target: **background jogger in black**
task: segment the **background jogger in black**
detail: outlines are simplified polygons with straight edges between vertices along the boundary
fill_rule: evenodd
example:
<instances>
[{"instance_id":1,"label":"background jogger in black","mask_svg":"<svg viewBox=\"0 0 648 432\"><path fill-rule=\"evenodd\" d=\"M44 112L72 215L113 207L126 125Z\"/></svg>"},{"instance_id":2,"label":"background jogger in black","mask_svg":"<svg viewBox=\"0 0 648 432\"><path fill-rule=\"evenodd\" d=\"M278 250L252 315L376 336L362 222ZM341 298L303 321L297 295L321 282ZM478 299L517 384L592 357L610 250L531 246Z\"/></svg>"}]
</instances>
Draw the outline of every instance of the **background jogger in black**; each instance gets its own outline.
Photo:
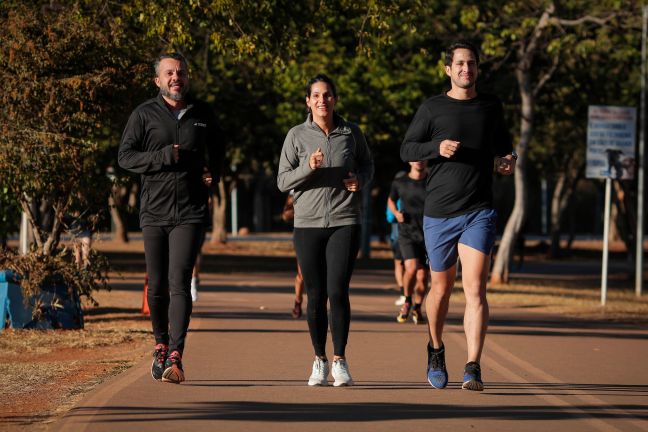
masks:
<instances>
[{"instance_id":1,"label":"background jogger in black","mask_svg":"<svg viewBox=\"0 0 648 432\"><path fill-rule=\"evenodd\" d=\"M331 317L331 330L335 356L344 357L349 332L350 318L349 284L359 246L359 224L332 228L295 228L294 235L295 249L303 272L308 299L307 319L313 346L317 356L326 356L325 350L328 326L327 299L330 303Z\"/></svg>"},{"instance_id":2,"label":"background jogger in black","mask_svg":"<svg viewBox=\"0 0 648 432\"><path fill-rule=\"evenodd\" d=\"M184 349L184 343L192 310L192 301L189 289L195 260L202 243L204 228L199 224L186 224L177 226L163 227L157 227L147 226L142 228L144 240L145 256L149 280L147 299L150 310L154 336L157 344L168 345L170 353L176 350L182 354Z\"/></svg>"}]
</instances>

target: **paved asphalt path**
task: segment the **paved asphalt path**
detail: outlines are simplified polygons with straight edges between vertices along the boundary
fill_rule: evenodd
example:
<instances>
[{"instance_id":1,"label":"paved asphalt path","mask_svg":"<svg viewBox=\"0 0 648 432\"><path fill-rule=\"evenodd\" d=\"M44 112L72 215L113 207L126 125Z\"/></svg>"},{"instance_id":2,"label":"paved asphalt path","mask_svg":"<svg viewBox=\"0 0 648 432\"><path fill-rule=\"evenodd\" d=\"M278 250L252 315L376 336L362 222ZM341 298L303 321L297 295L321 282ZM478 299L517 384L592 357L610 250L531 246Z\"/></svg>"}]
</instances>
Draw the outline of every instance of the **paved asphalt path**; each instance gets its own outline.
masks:
<instances>
[{"instance_id":1,"label":"paved asphalt path","mask_svg":"<svg viewBox=\"0 0 648 432\"><path fill-rule=\"evenodd\" d=\"M444 390L435 390L425 382L427 326L396 323L391 271L357 269L352 281L352 323L347 355L355 386L347 388L309 388L306 383L314 359L305 320L292 320L288 314L292 304L292 272L203 274L199 301L195 305L184 359L187 381L180 385L155 382L150 375L148 358L129 370L96 388L72 411L49 428L54 431L184 431L203 430L226 431L337 431L648 431L648 333L646 329L570 320L539 314L532 308L491 306L491 323L482 362L485 391L481 393L461 390L462 369L466 358L461 302L453 300L445 336L450 385ZM112 289L141 289L141 277L114 283Z\"/></svg>"}]
</instances>

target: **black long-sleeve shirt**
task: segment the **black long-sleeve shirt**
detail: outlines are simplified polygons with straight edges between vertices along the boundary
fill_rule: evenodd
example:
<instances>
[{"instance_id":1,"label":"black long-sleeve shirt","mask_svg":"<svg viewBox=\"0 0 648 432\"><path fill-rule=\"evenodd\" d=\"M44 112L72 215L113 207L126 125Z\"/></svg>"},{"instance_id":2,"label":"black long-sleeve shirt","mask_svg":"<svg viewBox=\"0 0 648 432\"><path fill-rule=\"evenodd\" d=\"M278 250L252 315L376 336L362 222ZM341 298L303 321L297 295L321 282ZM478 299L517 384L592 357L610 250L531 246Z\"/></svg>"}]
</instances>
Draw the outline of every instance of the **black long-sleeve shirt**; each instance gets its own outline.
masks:
<instances>
[{"instance_id":1,"label":"black long-sleeve shirt","mask_svg":"<svg viewBox=\"0 0 648 432\"><path fill-rule=\"evenodd\" d=\"M408 129L400 150L401 158L405 161L428 160L430 171L426 186L427 193L424 214L429 217L439 218L452 217L492 207L492 181L494 157L506 155L512 151L512 142L504 121L502 104L496 96L480 94L474 98L466 100L454 99L444 94L429 98L420 106ZM450 159L439 155L439 144L446 139L460 142L458 150Z\"/></svg>"}]
</instances>

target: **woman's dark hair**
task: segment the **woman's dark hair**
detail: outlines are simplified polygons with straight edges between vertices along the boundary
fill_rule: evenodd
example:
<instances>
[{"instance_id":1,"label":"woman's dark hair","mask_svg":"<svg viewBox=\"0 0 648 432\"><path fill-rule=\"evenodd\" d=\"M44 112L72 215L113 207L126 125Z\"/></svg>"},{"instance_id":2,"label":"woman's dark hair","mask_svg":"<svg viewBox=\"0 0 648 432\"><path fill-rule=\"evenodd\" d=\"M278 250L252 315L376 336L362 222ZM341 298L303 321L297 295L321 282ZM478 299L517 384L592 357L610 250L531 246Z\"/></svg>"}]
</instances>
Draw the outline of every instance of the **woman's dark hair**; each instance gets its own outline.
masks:
<instances>
[{"instance_id":1,"label":"woman's dark hair","mask_svg":"<svg viewBox=\"0 0 648 432\"><path fill-rule=\"evenodd\" d=\"M336 87L332 79L327 76L328 75L322 74L318 74L309 81L305 89L306 93L306 97L310 97L312 85L318 82L324 82L329 85L335 99L337 99L337 92Z\"/></svg>"},{"instance_id":2,"label":"woman's dark hair","mask_svg":"<svg viewBox=\"0 0 648 432\"><path fill-rule=\"evenodd\" d=\"M460 40L455 42L448 47L445 51L445 66L451 66L453 61L454 51L457 49L466 49L470 50L473 54L475 58L477 65L479 65L479 54L478 50L475 45L469 42L464 40Z\"/></svg>"}]
</instances>

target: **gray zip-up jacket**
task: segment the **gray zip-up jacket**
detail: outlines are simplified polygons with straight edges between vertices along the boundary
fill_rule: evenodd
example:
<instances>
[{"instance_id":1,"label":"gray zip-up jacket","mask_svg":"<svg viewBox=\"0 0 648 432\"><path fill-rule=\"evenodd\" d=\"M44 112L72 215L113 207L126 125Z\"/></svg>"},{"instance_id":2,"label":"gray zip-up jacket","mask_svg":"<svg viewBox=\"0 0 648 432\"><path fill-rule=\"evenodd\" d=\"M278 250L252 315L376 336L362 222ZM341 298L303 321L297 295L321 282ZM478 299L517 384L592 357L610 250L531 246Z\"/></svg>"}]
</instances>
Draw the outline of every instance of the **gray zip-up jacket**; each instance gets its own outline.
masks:
<instances>
[{"instance_id":1,"label":"gray zip-up jacket","mask_svg":"<svg viewBox=\"0 0 648 432\"><path fill-rule=\"evenodd\" d=\"M364 188L371 181L374 171L372 156L362 131L356 124L345 121L342 117L335 115L336 128L327 136L312 119L310 113L305 122L292 128L286 136L281 153L277 180L278 188L284 192L294 189L294 227L299 228L324 228L360 224L361 200L360 193L346 190L343 181L351 172L355 174L359 183L359 188ZM324 156L323 166L312 171L309 164L310 155L316 151L319 146Z\"/></svg>"}]
</instances>

